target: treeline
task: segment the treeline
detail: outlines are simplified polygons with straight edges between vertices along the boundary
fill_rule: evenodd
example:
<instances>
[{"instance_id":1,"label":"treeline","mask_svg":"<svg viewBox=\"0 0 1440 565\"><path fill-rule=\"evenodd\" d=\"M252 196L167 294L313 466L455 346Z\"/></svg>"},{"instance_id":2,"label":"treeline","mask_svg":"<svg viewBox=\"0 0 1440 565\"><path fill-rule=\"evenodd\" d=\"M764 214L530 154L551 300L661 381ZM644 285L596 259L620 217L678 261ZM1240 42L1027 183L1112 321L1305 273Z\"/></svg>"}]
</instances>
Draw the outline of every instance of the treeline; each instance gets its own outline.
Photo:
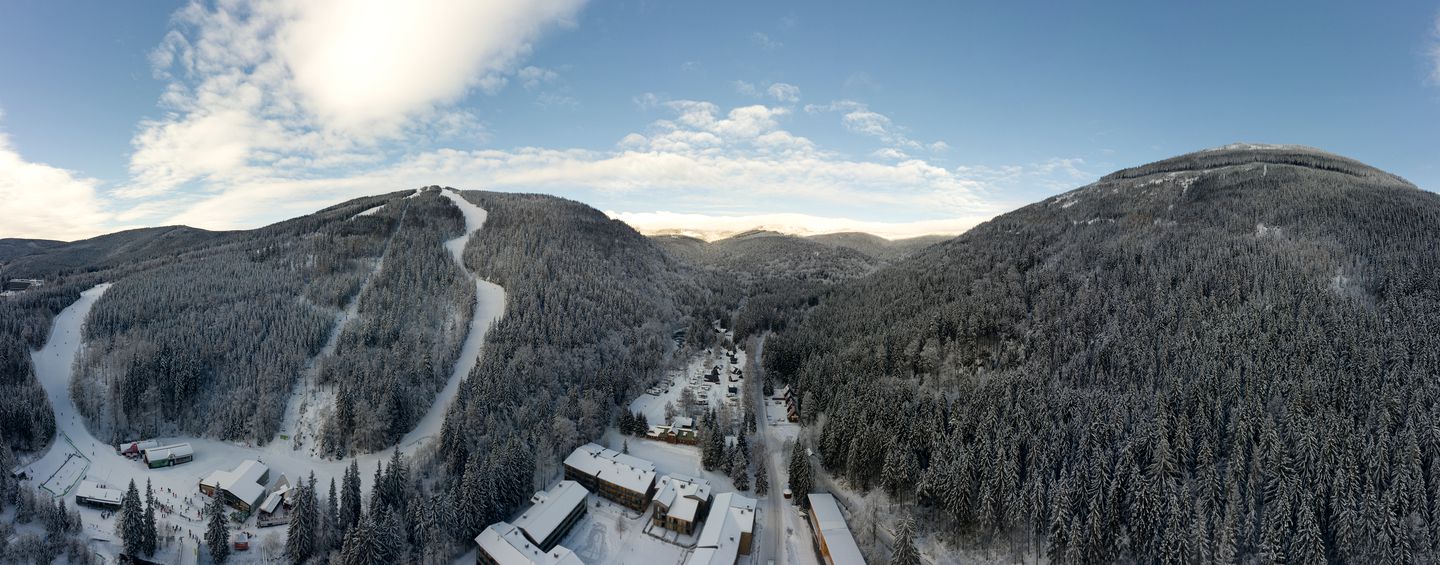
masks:
<instances>
[{"instance_id":1,"label":"treeline","mask_svg":"<svg viewBox=\"0 0 1440 565\"><path fill-rule=\"evenodd\" d=\"M322 429L322 446L326 452L339 457L352 450L371 451L393 444L423 417L450 374L465 336L476 298L473 279L459 267L442 243L464 233L465 225L461 210L433 189L405 202L408 206L384 256L382 265L361 294L356 316L347 323L333 355L322 360L320 382L336 387L336 406Z\"/></svg>"},{"instance_id":2,"label":"treeline","mask_svg":"<svg viewBox=\"0 0 1440 565\"><path fill-rule=\"evenodd\" d=\"M358 290L410 200L399 200L407 192L354 201L310 215L247 232L230 232L200 248L149 260L143 269L109 272L114 284L93 307L86 328L87 349L83 352L72 388L74 399L98 436L116 438L183 433L257 442L268 441L277 431L296 376L322 348L337 312ZM389 200L400 202L370 216L351 218L358 212Z\"/></svg>"},{"instance_id":3,"label":"treeline","mask_svg":"<svg viewBox=\"0 0 1440 565\"><path fill-rule=\"evenodd\" d=\"M766 346L766 367L801 390L801 418L822 427L816 444L825 468L858 489L882 488L917 507L967 546L1043 554L1056 563L1125 562L1353 562L1418 563L1440 559L1440 281L1440 200L1386 175L1353 176L1330 173L1344 162L1322 167L1254 165L1131 180L1116 178L1007 214L899 265L826 295L800 327L792 327Z\"/></svg>"},{"instance_id":4,"label":"treeline","mask_svg":"<svg viewBox=\"0 0 1440 565\"><path fill-rule=\"evenodd\" d=\"M447 412L437 452L456 506L474 503L465 491L482 492L497 470L507 468L513 443L536 461L528 490L559 475L559 462L571 449L603 433L613 409L656 381L674 346L670 337L686 315L686 305L706 303L710 292L691 281L688 271L631 228L579 203L548 196L466 191L463 196L488 211L487 223L469 243L464 254L468 265L481 276L505 288L507 301L505 315L490 329L482 356ZM477 520L463 522L459 538L470 539L494 518L509 515L524 498L501 497Z\"/></svg>"}]
</instances>

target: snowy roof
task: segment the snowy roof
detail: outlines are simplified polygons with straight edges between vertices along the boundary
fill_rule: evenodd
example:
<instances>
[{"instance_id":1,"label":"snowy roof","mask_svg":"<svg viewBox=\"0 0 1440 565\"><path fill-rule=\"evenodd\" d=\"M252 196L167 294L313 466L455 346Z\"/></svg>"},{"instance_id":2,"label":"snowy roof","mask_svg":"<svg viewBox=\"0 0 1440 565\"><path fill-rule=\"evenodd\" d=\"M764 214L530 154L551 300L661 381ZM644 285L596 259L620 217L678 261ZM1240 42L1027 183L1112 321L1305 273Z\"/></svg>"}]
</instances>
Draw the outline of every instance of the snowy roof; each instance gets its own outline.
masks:
<instances>
[{"instance_id":1,"label":"snowy roof","mask_svg":"<svg viewBox=\"0 0 1440 565\"><path fill-rule=\"evenodd\" d=\"M584 565L582 560L567 548L558 545L546 553L526 539L519 528L507 522L498 522L489 526L475 538L476 545L500 565Z\"/></svg>"},{"instance_id":2,"label":"snowy roof","mask_svg":"<svg viewBox=\"0 0 1440 565\"><path fill-rule=\"evenodd\" d=\"M101 501L118 505L122 502L123 494L120 490L104 488L97 483L89 480L83 480L80 484L75 494L79 497L97 501Z\"/></svg>"},{"instance_id":3,"label":"snowy roof","mask_svg":"<svg viewBox=\"0 0 1440 565\"><path fill-rule=\"evenodd\" d=\"M193 456L194 452L189 443L183 443L166 446L155 447L144 450L145 456L148 460L163 460L171 458L176 458L188 456Z\"/></svg>"},{"instance_id":4,"label":"snowy roof","mask_svg":"<svg viewBox=\"0 0 1440 565\"><path fill-rule=\"evenodd\" d=\"M813 520L819 525L820 533L823 538L835 565L846 565L855 564L864 565L865 561L833 495L826 493L811 493L809 498Z\"/></svg>"},{"instance_id":5,"label":"snowy roof","mask_svg":"<svg viewBox=\"0 0 1440 565\"><path fill-rule=\"evenodd\" d=\"M589 492L577 482L564 480L550 490L536 493L531 500L533 505L528 508L515 520L514 525L525 532L531 540L542 542L551 536L555 531L577 507L582 506Z\"/></svg>"},{"instance_id":6,"label":"snowy roof","mask_svg":"<svg viewBox=\"0 0 1440 565\"><path fill-rule=\"evenodd\" d=\"M264 486L259 483L262 477L268 472L268 468L264 464L254 460L245 460L234 471L215 471L202 480L201 484L215 486L228 492L240 500L253 505L265 491Z\"/></svg>"},{"instance_id":7,"label":"snowy roof","mask_svg":"<svg viewBox=\"0 0 1440 565\"><path fill-rule=\"evenodd\" d=\"M284 491L279 491L277 490L269 495L259 507L259 511L267 513L274 513L283 500L284 496Z\"/></svg>"},{"instance_id":8,"label":"snowy roof","mask_svg":"<svg viewBox=\"0 0 1440 565\"><path fill-rule=\"evenodd\" d=\"M672 423L675 427L686 428L694 428L694 421L692 417L678 416L673 419Z\"/></svg>"},{"instance_id":9,"label":"snowy roof","mask_svg":"<svg viewBox=\"0 0 1440 565\"><path fill-rule=\"evenodd\" d=\"M711 492L711 486L708 481L680 474L672 474L661 477L659 490L654 499L655 502L667 508L666 515L694 522L697 515L700 503L708 500Z\"/></svg>"},{"instance_id":10,"label":"snowy roof","mask_svg":"<svg viewBox=\"0 0 1440 565\"><path fill-rule=\"evenodd\" d=\"M742 534L753 532L756 504L756 500L734 493L723 493L716 495L694 551L686 561L686 565L733 565L739 553Z\"/></svg>"},{"instance_id":11,"label":"snowy roof","mask_svg":"<svg viewBox=\"0 0 1440 565\"><path fill-rule=\"evenodd\" d=\"M635 492L645 492L653 485L656 473L654 463L609 449L592 442L577 448L565 459L564 464L586 474Z\"/></svg>"}]
</instances>

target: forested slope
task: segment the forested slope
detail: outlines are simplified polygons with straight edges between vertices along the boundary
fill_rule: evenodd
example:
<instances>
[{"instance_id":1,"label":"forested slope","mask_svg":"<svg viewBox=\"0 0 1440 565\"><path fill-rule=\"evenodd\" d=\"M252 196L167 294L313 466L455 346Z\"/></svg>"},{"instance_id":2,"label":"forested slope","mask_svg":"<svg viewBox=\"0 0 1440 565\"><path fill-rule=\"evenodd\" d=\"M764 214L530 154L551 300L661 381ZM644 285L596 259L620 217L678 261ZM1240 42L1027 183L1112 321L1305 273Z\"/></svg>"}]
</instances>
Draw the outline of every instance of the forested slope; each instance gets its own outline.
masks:
<instances>
[{"instance_id":1,"label":"forested slope","mask_svg":"<svg viewBox=\"0 0 1440 565\"><path fill-rule=\"evenodd\" d=\"M1202 152L1116 173L1082 188L998 217L953 240L827 294L800 327L790 328L767 346L767 366L801 390L803 419L823 423L817 446L825 467L859 488L883 488L918 503L970 546L1045 551L1053 562L1431 562L1440 557L1440 280L1440 197L1361 163L1305 148L1242 146Z\"/></svg>"},{"instance_id":2,"label":"forested slope","mask_svg":"<svg viewBox=\"0 0 1440 565\"><path fill-rule=\"evenodd\" d=\"M550 196L466 191L463 196L488 211L486 223L465 249L465 260L479 275L506 288L506 313L490 330L481 359L461 388L444 421L439 453L450 478L451 493L463 529L457 539L469 540L492 521L502 519L534 490L529 478L552 479L563 456L582 442L598 437L611 419L611 408L627 401L657 379L674 346L670 335L688 317L693 305L709 302L712 291L696 281L692 272L628 226L582 204Z\"/></svg>"},{"instance_id":3,"label":"forested slope","mask_svg":"<svg viewBox=\"0 0 1440 565\"><path fill-rule=\"evenodd\" d=\"M150 258L140 263L107 272L114 285L93 307L86 329L87 346L72 387L75 400L99 436L145 436L182 431L231 439L267 441L275 434L297 373L318 353L334 323L335 314L358 291L396 231L389 252L407 257L401 264L444 255L438 242L457 233L453 207L433 190L411 199L407 191L347 202L304 217L245 232L227 232L181 253ZM377 306L378 300L362 300L362 312L411 310L422 315L442 310L431 302L449 297L417 293L396 293L409 307ZM393 357L382 356L370 362L389 371ZM387 203L374 214L361 216L356 213ZM417 330L419 337L432 337L430 325ZM367 347L384 341L384 337L372 337ZM418 269L411 277L435 273ZM408 209L414 218L401 222Z\"/></svg>"}]
</instances>

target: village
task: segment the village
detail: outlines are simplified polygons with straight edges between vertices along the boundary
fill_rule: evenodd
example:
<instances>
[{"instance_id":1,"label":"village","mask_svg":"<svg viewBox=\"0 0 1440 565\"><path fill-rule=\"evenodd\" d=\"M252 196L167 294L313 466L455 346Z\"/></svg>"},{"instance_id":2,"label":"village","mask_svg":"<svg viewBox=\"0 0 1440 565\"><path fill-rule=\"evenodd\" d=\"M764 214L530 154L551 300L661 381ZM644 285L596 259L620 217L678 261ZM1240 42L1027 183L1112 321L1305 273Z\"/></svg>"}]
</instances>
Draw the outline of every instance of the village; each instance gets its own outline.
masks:
<instances>
[{"instance_id":1,"label":"village","mask_svg":"<svg viewBox=\"0 0 1440 565\"><path fill-rule=\"evenodd\" d=\"M643 562L704 565L745 563L853 565L865 562L848 527L844 506L828 493L810 493L805 499L809 512L800 509L785 480L785 461L800 432L793 395L783 387L765 396L758 380L745 373L756 365L716 324L725 345L695 353L631 403L603 437L574 449L563 461L563 477L539 492L512 519L489 525L456 563L557 565L587 563L625 563L644 555ZM72 499L82 516L85 534L105 549L99 556L119 556L115 518L130 480L143 491L153 485L161 550L151 559L164 563L204 563L205 506L216 496L229 508L231 563L269 562L280 557L300 481L313 472L322 482L342 474L349 461L319 460L282 442L257 447L203 438L142 438L105 446L85 428L65 390L85 311L107 287L101 284L57 318L55 335L34 358L56 411L59 428L54 446L41 456L9 471L55 499ZM759 493L702 464L701 421L707 417L731 424L740 422L752 412L755 429L750 447L757 471L765 466L775 487ZM408 454L428 443L429 434L417 429L414 440L403 441L398 450ZM378 453L356 457L361 466L372 467L388 454ZM744 439L728 434L723 443L732 451Z\"/></svg>"}]
</instances>

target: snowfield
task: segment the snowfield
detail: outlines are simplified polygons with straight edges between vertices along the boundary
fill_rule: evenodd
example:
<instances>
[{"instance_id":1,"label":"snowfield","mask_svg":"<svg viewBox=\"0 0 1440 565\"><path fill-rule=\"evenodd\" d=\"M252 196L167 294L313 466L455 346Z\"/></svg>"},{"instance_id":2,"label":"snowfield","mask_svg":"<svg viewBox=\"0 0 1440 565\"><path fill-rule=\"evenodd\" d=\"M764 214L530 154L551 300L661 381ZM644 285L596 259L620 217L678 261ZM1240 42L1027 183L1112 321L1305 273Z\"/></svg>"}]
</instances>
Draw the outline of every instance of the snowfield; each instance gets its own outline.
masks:
<instances>
[{"instance_id":1,"label":"snowfield","mask_svg":"<svg viewBox=\"0 0 1440 565\"><path fill-rule=\"evenodd\" d=\"M69 494L82 477L122 490L133 480L142 491L147 478L153 482L157 501L157 522L164 541L154 560L167 563L196 563L205 530L200 513L207 498L198 491L198 480L215 470L231 470L245 459L255 459L270 467L270 485L286 476L292 484L313 472L322 491L332 478L338 482L352 459L359 461L362 488L368 489L376 464L391 457L388 449L339 461L318 458L286 441L273 441L264 447L196 437L160 437L161 444L190 443L196 452L192 462L162 469L148 469L143 462L118 455L113 445L95 438L86 428L69 394L73 363L82 346L82 328L92 307L111 285L105 282L82 293L81 298L57 315L44 348L32 353L37 375L55 412L57 436L45 453L23 465L34 483L45 482L46 489ZM428 447L438 435L446 411L461 383L476 363L491 324L503 314L506 300L503 288L477 278L477 300L461 353L447 384L415 429L404 435L399 445L401 452L410 456ZM93 549L112 560L119 552L119 544L113 538L114 516L96 509L78 507ZM464 213L467 233L445 244L458 259L466 240L483 226L486 211L449 192L445 193ZM258 530L253 520L231 530L250 532L263 540L279 531L283 542L283 527ZM252 546L250 551L232 554L231 563L261 562L266 552Z\"/></svg>"}]
</instances>

